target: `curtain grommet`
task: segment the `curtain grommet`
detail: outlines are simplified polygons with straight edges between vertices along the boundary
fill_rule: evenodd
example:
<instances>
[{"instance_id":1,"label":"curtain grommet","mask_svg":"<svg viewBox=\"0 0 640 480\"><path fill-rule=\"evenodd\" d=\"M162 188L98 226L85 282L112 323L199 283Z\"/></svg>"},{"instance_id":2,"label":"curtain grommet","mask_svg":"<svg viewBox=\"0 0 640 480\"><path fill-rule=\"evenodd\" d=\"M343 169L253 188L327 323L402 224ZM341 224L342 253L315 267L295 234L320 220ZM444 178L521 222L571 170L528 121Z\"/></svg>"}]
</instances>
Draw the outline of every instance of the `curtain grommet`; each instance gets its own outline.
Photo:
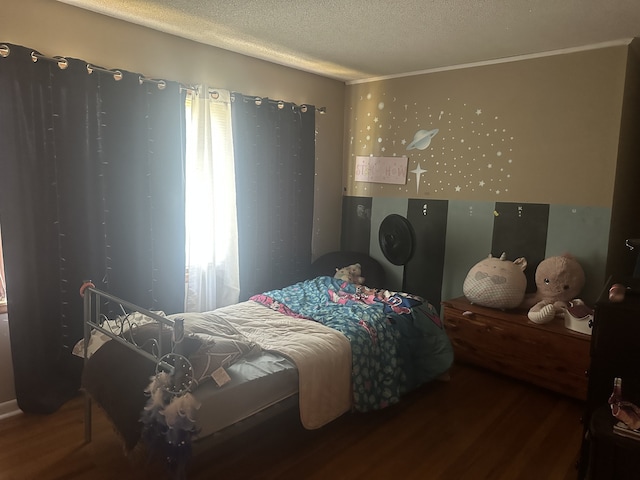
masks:
<instances>
[{"instance_id":1,"label":"curtain grommet","mask_svg":"<svg viewBox=\"0 0 640 480\"><path fill-rule=\"evenodd\" d=\"M0 44L0 56L4 58L8 57L10 53L10 49L8 45L4 44Z\"/></svg>"},{"instance_id":2,"label":"curtain grommet","mask_svg":"<svg viewBox=\"0 0 640 480\"><path fill-rule=\"evenodd\" d=\"M69 64L68 60L66 58L62 57L57 57L58 61L57 62L58 67L62 70L64 70L68 68Z\"/></svg>"}]
</instances>

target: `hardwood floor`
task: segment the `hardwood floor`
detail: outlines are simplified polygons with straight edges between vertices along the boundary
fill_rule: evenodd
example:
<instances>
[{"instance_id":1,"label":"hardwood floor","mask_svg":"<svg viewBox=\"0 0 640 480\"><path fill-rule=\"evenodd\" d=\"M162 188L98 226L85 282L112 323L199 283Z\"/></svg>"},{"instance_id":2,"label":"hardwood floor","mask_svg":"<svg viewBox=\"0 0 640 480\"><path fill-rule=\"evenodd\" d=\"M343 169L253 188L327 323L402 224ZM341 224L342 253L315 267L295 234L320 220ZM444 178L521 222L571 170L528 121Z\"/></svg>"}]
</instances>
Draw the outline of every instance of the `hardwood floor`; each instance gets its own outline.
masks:
<instances>
[{"instance_id":1,"label":"hardwood floor","mask_svg":"<svg viewBox=\"0 0 640 480\"><path fill-rule=\"evenodd\" d=\"M421 479L470 479L536 479L574 480L577 476L576 463L580 446L582 403L499 375L465 366L455 365L449 382L434 382L405 397L401 403L385 410L363 414L347 414L319 430L307 431L300 427L295 412L282 414L251 430L228 439L212 451L197 452L188 473L188 479ZM78 396L53 415L43 416L22 414L0 421L0 479L161 479L167 477L158 466L146 465L141 456L135 459L125 457L118 439L103 415L94 407L92 443L85 444L83 438L83 398Z\"/></svg>"}]
</instances>

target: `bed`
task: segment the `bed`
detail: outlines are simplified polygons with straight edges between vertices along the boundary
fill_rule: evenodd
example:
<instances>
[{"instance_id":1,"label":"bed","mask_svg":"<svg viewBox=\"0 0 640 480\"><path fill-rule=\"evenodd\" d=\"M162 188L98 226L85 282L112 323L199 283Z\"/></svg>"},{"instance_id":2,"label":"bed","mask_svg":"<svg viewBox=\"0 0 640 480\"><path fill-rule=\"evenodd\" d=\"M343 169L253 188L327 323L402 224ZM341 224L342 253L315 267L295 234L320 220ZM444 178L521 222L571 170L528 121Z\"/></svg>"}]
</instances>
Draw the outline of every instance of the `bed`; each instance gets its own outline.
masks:
<instances>
[{"instance_id":1,"label":"bed","mask_svg":"<svg viewBox=\"0 0 640 480\"><path fill-rule=\"evenodd\" d=\"M76 345L75 353L85 358L81 385L86 395L85 440L91 440L91 403L96 402L108 416L128 452L142 444L147 451L169 461L171 468L182 470L193 449L238 428L249 428L253 423L285 408L298 408L301 424L308 429L319 428L348 412L368 412L398 403L404 394L447 373L453 361L452 348L436 309L427 301L407 293L384 290L384 268L368 255L350 252L334 252L320 257L311 267L308 277L290 286L253 296L250 300L210 312L167 315L137 306L85 283L81 289L85 304L85 337ZM360 285L333 276L337 268L360 263L365 285Z\"/></svg>"}]
</instances>

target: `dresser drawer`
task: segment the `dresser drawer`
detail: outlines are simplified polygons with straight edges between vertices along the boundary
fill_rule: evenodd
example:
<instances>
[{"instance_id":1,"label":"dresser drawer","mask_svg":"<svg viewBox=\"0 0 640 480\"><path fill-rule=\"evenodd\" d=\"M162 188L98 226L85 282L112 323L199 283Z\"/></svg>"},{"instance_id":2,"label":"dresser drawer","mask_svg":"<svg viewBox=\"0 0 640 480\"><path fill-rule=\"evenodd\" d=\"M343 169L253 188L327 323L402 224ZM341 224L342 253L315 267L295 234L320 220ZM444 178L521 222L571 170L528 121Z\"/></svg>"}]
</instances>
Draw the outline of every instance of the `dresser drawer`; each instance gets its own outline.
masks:
<instances>
[{"instance_id":1,"label":"dresser drawer","mask_svg":"<svg viewBox=\"0 0 640 480\"><path fill-rule=\"evenodd\" d=\"M561 319L556 319L548 324L539 325L529 321L524 311L513 311L509 312L473 305L463 297L444 302L444 322L454 348L456 361L477 365L582 400L586 399L587 383L586 372L589 366L589 354L590 336L573 331L565 328Z\"/></svg>"}]
</instances>

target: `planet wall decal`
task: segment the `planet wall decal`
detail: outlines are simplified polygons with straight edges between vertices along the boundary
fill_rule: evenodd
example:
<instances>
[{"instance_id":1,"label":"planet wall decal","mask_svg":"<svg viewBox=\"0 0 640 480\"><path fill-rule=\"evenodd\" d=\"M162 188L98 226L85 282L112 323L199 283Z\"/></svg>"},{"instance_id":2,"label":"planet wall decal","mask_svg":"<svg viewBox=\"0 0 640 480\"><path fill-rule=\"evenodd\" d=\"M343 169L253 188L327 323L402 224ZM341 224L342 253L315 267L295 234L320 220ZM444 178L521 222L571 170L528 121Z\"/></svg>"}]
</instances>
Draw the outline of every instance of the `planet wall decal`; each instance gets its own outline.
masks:
<instances>
[{"instance_id":1,"label":"planet wall decal","mask_svg":"<svg viewBox=\"0 0 640 480\"><path fill-rule=\"evenodd\" d=\"M439 132L438 128L430 130L419 130L415 133L412 141L406 148L406 150L411 150L415 149L422 150L426 149L430 145L432 138Z\"/></svg>"}]
</instances>

